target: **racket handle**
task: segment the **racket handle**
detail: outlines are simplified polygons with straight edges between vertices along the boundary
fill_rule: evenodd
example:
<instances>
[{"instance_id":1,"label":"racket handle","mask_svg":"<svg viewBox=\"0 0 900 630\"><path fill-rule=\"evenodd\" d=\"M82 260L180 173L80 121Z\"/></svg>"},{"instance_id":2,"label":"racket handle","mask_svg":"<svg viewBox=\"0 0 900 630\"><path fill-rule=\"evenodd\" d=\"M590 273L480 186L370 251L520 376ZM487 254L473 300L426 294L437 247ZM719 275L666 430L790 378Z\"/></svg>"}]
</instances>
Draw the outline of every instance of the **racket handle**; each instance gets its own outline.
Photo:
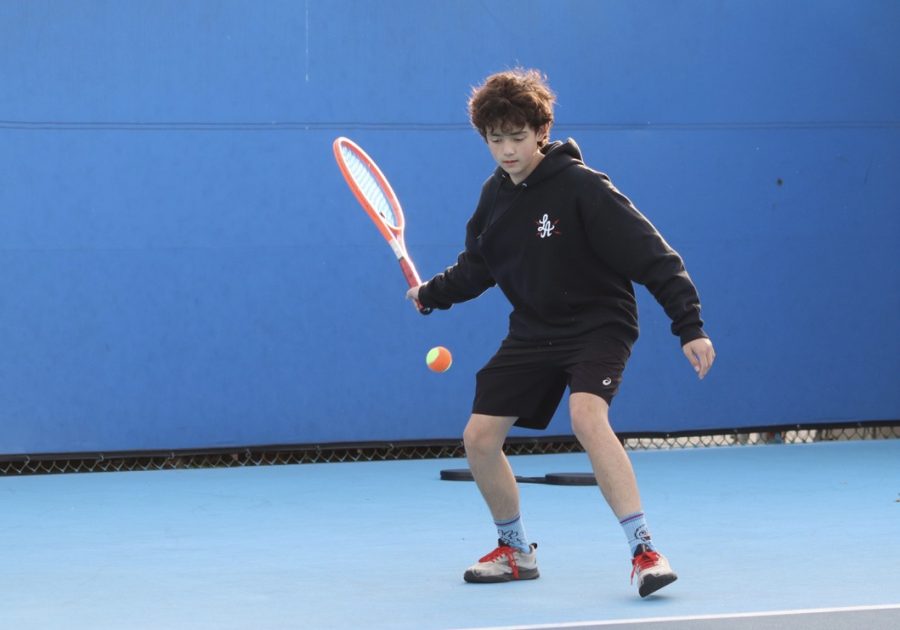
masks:
<instances>
[{"instance_id":1,"label":"racket handle","mask_svg":"<svg viewBox=\"0 0 900 630\"><path fill-rule=\"evenodd\" d=\"M427 315L431 313L433 309L431 307L427 307L423 305L419 301L414 299L413 301L414 305L419 312L419 313L423 315Z\"/></svg>"},{"instance_id":2,"label":"racket handle","mask_svg":"<svg viewBox=\"0 0 900 630\"><path fill-rule=\"evenodd\" d=\"M398 261L409 286L412 288L421 285L421 280L419 275L412 263L407 257L399 257ZM433 308L422 305L418 300L413 300L415 306L422 315L427 315L431 313Z\"/></svg>"}]
</instances>

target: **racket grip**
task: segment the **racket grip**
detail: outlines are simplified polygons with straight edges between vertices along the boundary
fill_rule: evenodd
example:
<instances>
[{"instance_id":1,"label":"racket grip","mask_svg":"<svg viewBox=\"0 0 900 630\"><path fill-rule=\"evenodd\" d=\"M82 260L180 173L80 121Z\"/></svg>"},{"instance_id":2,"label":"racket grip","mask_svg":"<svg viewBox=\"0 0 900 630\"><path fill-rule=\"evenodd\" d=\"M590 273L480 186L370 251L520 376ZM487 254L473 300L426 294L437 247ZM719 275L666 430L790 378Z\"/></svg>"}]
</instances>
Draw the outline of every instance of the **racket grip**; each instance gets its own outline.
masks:
<instances>
[{"instance_id":1,"label":"racket grip","mask_svg":"<svg viewBox=\"0 0 900 630\"><path fill-rule=\"evenodd\" d=\"M404 275L410 288L416 287L422 284L418 273L410 260L404 256L397 259ZM415 306L422 315L427 315L431 313L433 308L422 305L418 300L413 300Z\"/></svg>"}]
</instances>

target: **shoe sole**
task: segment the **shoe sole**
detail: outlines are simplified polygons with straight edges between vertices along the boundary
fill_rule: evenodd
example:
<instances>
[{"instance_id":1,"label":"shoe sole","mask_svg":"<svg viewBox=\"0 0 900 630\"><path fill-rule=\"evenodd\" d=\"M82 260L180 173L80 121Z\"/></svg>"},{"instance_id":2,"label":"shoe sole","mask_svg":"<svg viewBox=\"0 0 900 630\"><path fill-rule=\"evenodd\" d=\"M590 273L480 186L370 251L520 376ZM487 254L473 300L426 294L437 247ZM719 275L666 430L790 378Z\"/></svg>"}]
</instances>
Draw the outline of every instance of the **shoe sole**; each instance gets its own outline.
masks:
<instances>
[{"instance_id":1,"label":"shoe sole","mask_svg":"<svg viewBox=\"0 0 900 630\"><path fill-rule=\"evenodd\" d=\"M645 578L639 588L639 594L642 599L677 580L677 576L674 572L669 574L657 576L649 575Z\"/></svg>"},{"instance_id":2,"label":"shoe sole","mask_svg":"<svg viewBox=\"0 0 900 630\"><path fill-rule=\"evenodd\" d=\"M532 569L519 569L519 578L513 577L512 573L499 575L480 575L470 571L466 571L464 575L464 580L469 583L497 583L535 579L539 577L539 572L537 568Z\"/></svg>"}]
</instances>

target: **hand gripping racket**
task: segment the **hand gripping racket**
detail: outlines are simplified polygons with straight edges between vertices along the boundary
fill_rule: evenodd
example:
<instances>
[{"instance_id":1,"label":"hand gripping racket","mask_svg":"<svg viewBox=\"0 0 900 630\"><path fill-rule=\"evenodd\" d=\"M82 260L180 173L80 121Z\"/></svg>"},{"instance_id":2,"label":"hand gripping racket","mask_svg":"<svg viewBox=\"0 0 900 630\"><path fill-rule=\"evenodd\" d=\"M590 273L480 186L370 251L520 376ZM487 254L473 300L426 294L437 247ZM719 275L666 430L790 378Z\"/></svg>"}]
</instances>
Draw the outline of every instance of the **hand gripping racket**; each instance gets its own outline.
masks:
<instances>
[{"instance_id":1,"label":"hand gripping racket","mask_svg":"<svg viewBox=\"0 0 900 630\"><path fill-rule=\"evenodd\" d=\"M391 186L375 162L354 142L344 137L338 137L333 144L335 159L347 183L358 201L394 251L406 280L411 288L421 285L421 279L406 249L404 237L405 221L401 206ZM427 315L433 310L416 301L415 304L420 313Z\"/></svg>"}]
</instances>

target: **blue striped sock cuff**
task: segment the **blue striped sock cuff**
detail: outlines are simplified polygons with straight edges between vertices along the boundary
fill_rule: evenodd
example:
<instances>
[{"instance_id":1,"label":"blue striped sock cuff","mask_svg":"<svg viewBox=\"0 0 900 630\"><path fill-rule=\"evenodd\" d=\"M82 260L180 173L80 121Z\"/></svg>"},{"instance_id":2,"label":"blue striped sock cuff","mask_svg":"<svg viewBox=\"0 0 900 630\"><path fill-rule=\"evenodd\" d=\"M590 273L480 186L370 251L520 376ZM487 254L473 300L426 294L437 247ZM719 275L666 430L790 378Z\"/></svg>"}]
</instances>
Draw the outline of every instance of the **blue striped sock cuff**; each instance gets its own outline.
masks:
<instances>
[{"instance_id":1,"label":"blue striped sock cuff","mask_svg":"<svg viewBox=\"0 0 900 630\"><path fill-rule=\"evenodd\" d=\"M504 521L493 521L497 527L508 527L520 520L521 516L517 514L516 516L511 519Z\"/></svg>"}]
</instances>

